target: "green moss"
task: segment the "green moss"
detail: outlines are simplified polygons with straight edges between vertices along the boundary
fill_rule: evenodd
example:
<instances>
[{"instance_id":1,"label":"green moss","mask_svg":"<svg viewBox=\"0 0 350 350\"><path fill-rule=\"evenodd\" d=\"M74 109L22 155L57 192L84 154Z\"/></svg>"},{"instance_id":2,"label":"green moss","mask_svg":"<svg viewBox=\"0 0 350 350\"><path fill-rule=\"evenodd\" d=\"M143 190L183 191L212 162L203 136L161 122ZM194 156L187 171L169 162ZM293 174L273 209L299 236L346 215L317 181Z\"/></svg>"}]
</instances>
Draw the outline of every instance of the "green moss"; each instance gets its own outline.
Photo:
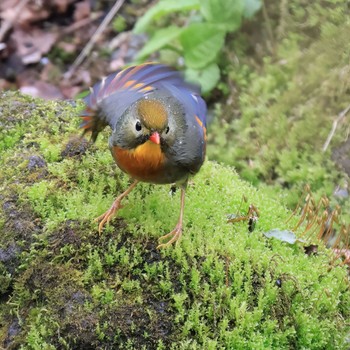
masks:
<instances>
[{"instance_id":1,"label":"green moss","mask_svg":"<svg viewBox=\"0 0 350 350\"><path fill-rule=\"evenodd\" d=\"M192 179L187 191L183 237L178 245L162 251L156 250L158 238L172 229L178 218L180 192L171 195L170 187L141 184L131 193L118 214L99 237L94 219L108 208L116 194L125 189L129 181L116 167L107 147L107 130L94 145L77 142L77 109L65 103L38 101L10 92L2 95L3 123L7 123L6 109L13 99L18 102L18 115L11 113L14 118L20 118L22 111L34 106L30 117L12 128L18 138L1 151L0 164L1 195L0 258L1 265L0 338L0 346L25 349L88 348L153 349L224 349L316 348L344 349L348 325L350 295L346 268L338 266L329 269L330 252L319 243L319 255L307 256L301 245L290 245L265 238L261 233L274 228L290 228L284 223L289 214L280 202L262 190L258 191L241 180L233 169L207 161L198 175ZM260 218L253 233L248 233L247 221L227 225L226 214L245 213L250 202L259 208ZM249 200L242 203L243 195Z\"/></svg>"},{"instance_id":2,"label":"green moss","mask_svg":"<svg viewBox=\"0 0 350 350\"><path fill-rule=\"evenodd\" d=\"M286 203L291 207L295 206L305 183L309 184L315 193L331 196L336 186L349 181L349 176L341 166L332 160L332 149L347 141L348 125L346 121L339 125L327 152L323 152L322 148L332 127L332 123L338 114L349 105L349 65L350 45L348 40L350 27L348 7L344 1L308 1L295 0L282 2L271 1L266 5L266 16L255 20L249 27L251 35L242 32L227 43L227 51L236 53L238 59L225 62L227 73L226 84L236 87L218 108L213 124L209 126L209 139L212 146L208 148L209 158L235 166L241 176L254 184L266 183L278 188L287 189L284 193Z\"/></svg>"}]
</instances>

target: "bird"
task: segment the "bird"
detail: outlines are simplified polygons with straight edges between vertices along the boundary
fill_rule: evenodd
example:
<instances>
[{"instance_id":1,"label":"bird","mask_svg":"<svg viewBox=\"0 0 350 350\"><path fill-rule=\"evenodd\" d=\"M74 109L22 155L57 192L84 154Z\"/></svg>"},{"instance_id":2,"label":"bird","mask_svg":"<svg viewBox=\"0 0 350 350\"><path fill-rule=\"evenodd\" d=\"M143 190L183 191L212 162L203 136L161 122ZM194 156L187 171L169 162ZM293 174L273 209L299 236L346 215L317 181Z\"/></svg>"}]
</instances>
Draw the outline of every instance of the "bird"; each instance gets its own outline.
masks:
<instances>
[{"instance_id":1,"label":"bird","mask_svg":"<svg viewBox=\"0 0 350 350\"><path fill-rule=\"evenodd\" d=\"M85 108L80 115L82 119L80 126L83 130L82 136L91 131L91 141L95 142L98 135L108 124L112 130L109 140L109 149L118 167L130 177L132 181L130 186L116 198L110 208L103 214L94 220L99 223L98 230L100 235L105 224L109 222L121 207L121 202L135 187L140 182L144 182L162 185L167 184L175 184L181 189L179 218L174 229L160 238L158 248L167 248L182 237L185 195L189 177L197 173L205 160L207 135L206 124L207 105L201 95L199 86L186 81L180 72L164 64L153 62L148 62L138 65L134 65L118 71L107 76L90 88L90 94L84 98Z\"/></svg>"}]
</instances>

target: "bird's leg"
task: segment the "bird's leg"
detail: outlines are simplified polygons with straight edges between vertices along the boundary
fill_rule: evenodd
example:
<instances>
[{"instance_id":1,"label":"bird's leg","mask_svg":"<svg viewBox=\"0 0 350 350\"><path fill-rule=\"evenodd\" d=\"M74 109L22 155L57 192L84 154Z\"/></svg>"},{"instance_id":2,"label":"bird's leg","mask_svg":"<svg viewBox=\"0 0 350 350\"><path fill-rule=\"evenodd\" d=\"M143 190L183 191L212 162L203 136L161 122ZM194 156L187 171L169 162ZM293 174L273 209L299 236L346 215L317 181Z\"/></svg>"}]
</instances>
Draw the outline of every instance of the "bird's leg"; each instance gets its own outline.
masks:
<instances>
[{"instance_id":1,"label":"bird's leg","mask_svg":"<svg viewBox=\"0 0 350 350\"><path fill-rule=\"evenodd\" d=\"M172 231L165 235L159 238L159 241L164 241L162 240L169 238L167 237L171 237L169 241L165 243L162 243L157 246L157 249L161 248L165 248L169 246L173 243L179 240L182 234L182 228L183 218L185 199L185 193L187 181L186 184L181 187L181 200L180 213L178 221L175 227Z\"/></svg>"},{"instance_id":2,"label":"bird's leg","mask_svg":"<svg viewBox=\"0 0 350 350\"><path fill-rule=\"evenodd\" d=\"M138 183L138 180L135 180L129 187L128 189L117 197L110 208L103 214L95 219L96 222L99 222L98 230L100 234L102 230L105 223L107 223L108 224L113 215L122 207L121 204L122 199L128 195Z\"/></svg>"}]
</instances>

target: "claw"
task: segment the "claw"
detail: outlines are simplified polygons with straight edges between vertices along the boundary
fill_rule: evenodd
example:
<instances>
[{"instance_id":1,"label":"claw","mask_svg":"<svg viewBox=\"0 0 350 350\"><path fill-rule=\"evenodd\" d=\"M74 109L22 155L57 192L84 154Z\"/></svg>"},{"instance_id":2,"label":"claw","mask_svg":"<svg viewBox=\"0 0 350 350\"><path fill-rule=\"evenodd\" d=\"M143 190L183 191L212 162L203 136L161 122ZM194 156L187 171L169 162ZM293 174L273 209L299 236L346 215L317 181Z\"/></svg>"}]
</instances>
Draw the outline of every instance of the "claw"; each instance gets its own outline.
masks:
<instances>
[{"instance_id":1,"label":"claw","mask_svg":"<svg viewBox=\"0 0 350 350\"><path fill-rule=\"evenodd\" d=\"M123 207L121 204L121 200L128 195L138 182L137 180L132 183L128 189L117 197L110 208L103 214L100 216L94 219L95 222L99 222L98 229L99 234L101 234L103 228L106 223L108 224L113 216L115 215L117 211Z\"/></svg>"},{"instance_id":2,"label":"claw","mask_svg":"<svg viewBox=\"0 0 350 350\"><path fill-rule=\"evenodd\" d=\"M161 241L167 238L172 236L172 237L168 242L159 244L157 247L157 249L165 248L169 247L172 243L177 242L181 238L182 234L182 224L180 221L173 230L167 234L159 238L159 241Z\"/></svg>"},{"instance_id":3,"label":"claw","mask_svg":"<svg viewBox=\"0 0 350 350\"><path fill-rule=\"evenodd\" d=\"M113 203L109 210L108 209L105 213L98 217L93 221L98 222L99 222L99 224L98 228L99 234L101 234L103 227L106 223L108 224L117 211L121 208L119 196Z\"/></svg>"},{"instance_id":4,"label":"claw","mask_svg":"<svg viewBox=\"0 0 350 350\"><path fill-rule=\"evenodd\" d=\"M167 234L159 238L159 241L163 241L169 237L172 237L171 238L168 242L159 244L157 247L157 249L165 248L169 247L172 243L177 242L181 238L182 234L182 227L183 217L185 198L185 187L181 187L181 199L180 214L179 219L177 224L173 230Z\"/></svg>"}]
</instances>

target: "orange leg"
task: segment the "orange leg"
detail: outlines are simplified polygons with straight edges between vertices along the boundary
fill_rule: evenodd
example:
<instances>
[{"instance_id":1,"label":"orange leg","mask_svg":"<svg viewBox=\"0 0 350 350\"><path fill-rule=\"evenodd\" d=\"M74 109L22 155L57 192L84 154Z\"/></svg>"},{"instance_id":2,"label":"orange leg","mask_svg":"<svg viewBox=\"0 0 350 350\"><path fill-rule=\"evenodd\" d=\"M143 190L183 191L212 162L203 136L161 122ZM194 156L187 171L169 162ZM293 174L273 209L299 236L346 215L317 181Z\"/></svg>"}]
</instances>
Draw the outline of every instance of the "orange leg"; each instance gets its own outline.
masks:
<instances>
[{"instance_id":1,"label":"orange leg","mask_svg":"<svg viewBox=\"0 0 350 350\"><path fill-rule=\"evenodd\" d=\"M135 180L129 187L128 189L117 197L110 208L103 214L94 220L97 222L99 222L99 224L98 228L99 234L101 234L104 224L106 223L108 224L113 215L122 207L121 204L122 199L128 195L138 183L138 180Z\"/></svg>"},{"instance_id":2,"label":"orange leg","mask_svg":"<svg viewBox=\"0 0 350 350\"><path fill-rule=\"evenodd\" d=\"M170 246L173 243L179 240L182 234L182 228L183 218L185 199L185 186L181 188L181 202L180 213L178 221L175 227L172 231L165 235L159 238L159 241L164 241L162 240L169 238L167 237L171 237L169 241L165 243L162 243L157 246L157 249L162 248L166 248Z\"/></svg>"}]
</instances>

